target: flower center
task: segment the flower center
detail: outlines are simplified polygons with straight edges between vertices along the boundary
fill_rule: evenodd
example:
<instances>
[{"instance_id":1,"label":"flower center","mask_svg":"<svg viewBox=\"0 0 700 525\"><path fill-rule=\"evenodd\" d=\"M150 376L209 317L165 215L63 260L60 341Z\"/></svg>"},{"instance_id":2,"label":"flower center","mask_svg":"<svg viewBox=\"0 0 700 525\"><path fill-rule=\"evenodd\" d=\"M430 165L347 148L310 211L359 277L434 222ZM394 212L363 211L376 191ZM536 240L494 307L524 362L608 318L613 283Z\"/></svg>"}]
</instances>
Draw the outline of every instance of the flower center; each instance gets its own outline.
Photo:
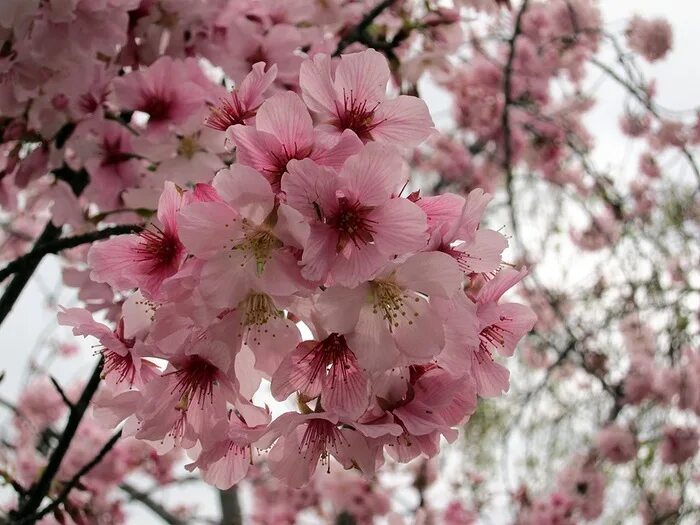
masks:
<instances>
[{"instance_id":1,"label":"flower center","mask_svg":"<svg viewBox=\"0 0 700 525\"><path fill-rule=\"evenodd\" d=\"M333 449L337 454L339 445L348 444L336 425L325 419L313 419L308 422L307 426L300 442L299 451L305 458L309 455L320 458L322 464L326 464L330 473L329 449Z\"/></svg>"},{"instance_id":2,"label":"flower center","mask_svg":"<svg viewBox=\"0 0 700 525\"><path fill-rule=\"evenodd\" d=\"M210 107L211 114L206 121L207 126L214 129L225 132L230 126L238 124L244 124L246 120L255 116L257 108L245 109L242 104L236 92L232 92L229 100L225 99L221 99L219 106L214 106Z\"/></svg>"},{"instance_id":3,"label":"flower center","mask_svg":"<svg viewBox=\"0 0 700 525\"><path fill-rule=\"evenodd\" d=\"M373 106L369 106L367 100L361 101L356 99L351 89L349 95L343 90L343 104L342 109L336 101L336 110L337 120L332 124L341 129L350 129L355 132L358 137L364 141L371 140L371 131L381 123L374 120L374 116L379 104L378 102Z\"/></svg>"},{"instance_id":4,"label":"flower center","mask_svg":"<svg viewBox=\"0 0 700 525\"><path fill-rule=\"evenodd\" d=\"M422 301L421 297L418 293L404 289L395 282L391 280L376 280L370 282L373 306L373 314L380 314L388 324L390 333L399 326L401 322L405 322L409 325L413 325L414 321L413 319L419 317L420 313L412 306Z\"/></svg>"},{"instance_id":5,"label":"flower center","mask_svg":"<svg viewBox=\"0 0 700 525\"><path fill-rule=\"evenodd\" d=\"M334 215L327 220L328 224L332 226L338 233L338 238L336 249L338 253L344 250L350 241L357 249L373 241L374 227L375 221L368 219L368 215L373 209L372 207L362 206L358 201L352 202L346 197L338 197L338 208Z\"/></svg>"},{"instance_id":6,"label":"flower center","mask_svg":"<svg viewBox=\"0 0 700 525\"><path fill-rule=\"evenodd\" d=\"M179 141L177 149L177 154L184 157L188 159L192 159L195 154L200 150L199 144L194 136L183 136Z\"/></svg>"},{"instance_id":7,"label":"flower center","mask_svg":"<svg viewBox=\"0 0 700 525\"><path fill-rule=\"evenodd\" d=\"M287 171L287 165L290 160L302 160L309 157L312 151L311 147L301 147L296 143L292 146L282 144L282 152L279 154L269 150L269 156L272 167L263 169L263 172L275 192L279 192L282 175Z\"/></svg>"},{"instance_id":8,"label":"flower center","mask_svg":"<svg viewBox=\"0 0 700 525\"><path fill-rule=\"evenodd\" d=\"M142 103L137 109L149 115L149 122L160 122L167 121L170 117L173 105L173 101L163 93L158 93L150 90L143 93Z\"/></svg>"},{"instance_id":9,"label":"flower center","mask_svg":"<svg viewBox=\"0 0 700 525\"><path fill-rule=\"evenodd\" d=\"M244 239L231 249L241 251L255 259L256 265L256 271L259 276L264 270L266 262L270 260L273 251L282 247L283 243L276 238L269 230L263 228L252 226L245 218L243 221ZM245 260L241 264L242 267L248 262Z\"/></svg>"},{"instance_id":10,"label":"flower center","mask_svg":"<svg viewBox=\"0 0 700 525\"><path fill-rule=\"evenodd\" d=\"M336 379L339 380L347 381L348 370L352 368L356 360L355 356L348 346L345 337L334 332L325 339L315 345L304 358L305 359L312 353L311 370L308 380L309 385L316 381L319 376L329 374L331 378L331 387L335 387Z\"/></svg>"},{"instance_id":11,"label":"flower center","mask_svg":"<svg viewBox=\"0 0 700 525\"><path fill-rule=\"evenodd\" d=\"M123 163L131 159L132 155L122 150L122 141L120 135L112 139L104 138L101 148L102 156L102 166L111 166Z\"/></svg>"},{"instance_id":12,"label":"flower center","mask_svg":"<svg viewBox=\"0 0 700 525\"><path fill-rule=\"evenodd\" d=\"M171 393L176 392L180 394L180 400L176 407L177 410L185 411L189 408L191 401L195 400L200 407L202 408L207 398L213 403L213 393L214 387L217 383L218 369L212 364L198 356L191 356L183 367L166 375L174 375L177 380L175 385Z\"/></svg>"},{"instance_id":13,"label":"flower center","mask_svg":"<svg viewBox=\"0 0 700 525\"><path fill-rule=\"evenodd\" d=\"M242 324L249 326L261 326L267 323L270 318L282 317L284 312L277 309L269 295L265 294L251 294L242 302L241 307L243 311L243 317Z\"/></svg>"},{"instance_id":14,"label":"flower center","mask_svg":"<svg viewBox=\"0 0 700 525\"><path fill-rule=\"evenodd\" d=\"M146 229L139 233L140 241L139 246L135 250L139 257L134 261L138 262L153 261L153 270L164 267L170 266L177 258L181 250L181 245L179 241L175 236L163 231L155 225L150 225L154 230Z\"/></svg>"},{"instance_id":15,"label":"flower center","mask_svg":"<svg viewBox=\"0 0 700 525\"><path fill-rule=\"evenodd\" d=\"M116 384L124 381L128 381L129 385L132 386L135 378L136 370L130 351L123 355L109 349L105 349L102 353L104 361L103 370L101 376L103 379L112 374L117 374Z\"/></svg>"},{"instance_id":16,"label":"flower center","mask_svg":"<svg viewBox=\"0 0 700 525\"><path fill-rule=\"evenodd\" d=\"M504 345L504 335L512 333L510 331L496 324L492 324L482 329L479 335L480 344L479 345L481 351L487 354L491 357L491 353L490 348L502 348ZM501 316L500 320L502 321L511 320Z\"/></svg>"}]
</instances>

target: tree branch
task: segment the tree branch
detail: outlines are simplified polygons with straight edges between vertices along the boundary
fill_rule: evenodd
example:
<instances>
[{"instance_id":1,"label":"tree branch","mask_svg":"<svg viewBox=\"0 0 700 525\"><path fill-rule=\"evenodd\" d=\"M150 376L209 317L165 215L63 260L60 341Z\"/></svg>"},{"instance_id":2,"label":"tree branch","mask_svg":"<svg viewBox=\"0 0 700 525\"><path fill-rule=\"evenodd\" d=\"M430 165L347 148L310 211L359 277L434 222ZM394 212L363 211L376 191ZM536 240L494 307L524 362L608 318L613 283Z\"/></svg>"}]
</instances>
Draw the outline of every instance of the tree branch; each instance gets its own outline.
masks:
<instances>
[{"instance_id":1,"label":"tree branch","mask_svg":"<svg viewBox=\"0 0 700 525\"><path fill-rule=\"evenodd\" d=\"M510 219L516 243L521 244L521 240L519 235L514 206L513 181L512 150L511 138L510 107L513 103L512 92L512 82L513 66L516 50L516 42L522 31L522 18L528 6L529 0L524 0L520 7L515 20L514 30L509 42L509 52L504 71L503 85L504 99L504 105L501 122L503 133L504 148L503 163L506 178L505 185L507 194Z\"/></svg>"},{"instance_id":2,"label":"tree branch","mask_svg":"<svg viewBox=\"0 0 700 525\"><path fill-rule=\"evenodd\" d=\"M242 525L242 521L241 510L236 485L227 490L218 490L222 513L221 525Z\"/></svg>"},{"instance_id":3,"label":"tree branch","mask_svg":"<svg viewBox=\"0 0 700 525\"><path fill-rule=\"evenodd\" d=\"M22 271L17 273L13 280L9 283L0 299L0 325L5 320L26 285L41 261L41 258L35 258L28 262L26 266ZM53 173L57 179L68 183L75 195L79 196L88 184L89 180L89 176L84 169L77 172L64 165ZM62 227L55 226L50 220L35 243L35 248L57 239L61 236Z\"/></svg>"},{"instance_id":4,"label":"tree branch","mask_svg":"<svg viewBox=\"0 0 700 525\"><path fill-rule=\"evenodd\" d=\"M158 516L166 523L170 525L186 525L186 521L170 513L167 509L157 502L152 499L149 495L139 490L127 483L123 483L119 485L120 489L131 497L131 499L140 502Z\"/></svg>"},{"instance_id":5,"label":"tree branch","mask_svg":"<svg viewBox=\"0 0 700 525\"><path fill-rule=\"evenodd\" d=\"M383 0L367 13L357 25L347 34L339 42L332 56L337 57L350 45L356 42L362 42L367 40L368 36L366 32L369 27L382 12L393 5L397 0Z\"/></svg>"},{"instance_id":6,"label":"tree branch","mask_svg":"<svg viewBox=\"0 0 700 525\"><path fill-rule=\"evenodd\" d=\"M37 242L34 248L29 252L15 259L0 271L0 283L10 275L16 273L24 273L29 269L38 265L38 263L45 255L58 253L63 250L72 248L107 238L113 235L119 235L137 232L143 229L138 225L119 225L98 230L79 235L49 241L42 243Z\"/></svg>"},{"instance_id":7,"label":"tree branch","mask_svg":"<svg viewBox=\"0 0 700 525\"><path fill-rule=\"evenodd\" d=\"M16 523L24 523L31 524L36 522L35 513L50 490L51 484L59 469L62 461L73 439L88 406L100 383L103 364L103 358L100 359L78 400L70 411L69 418L56 446L50 457L47 465L38 481L28 490L26 496L21 498L17 510L10 512L10 518Z\"/></svg>"},{"instance_id":8,"label":"tree branch","mask_svg":"<svg viewBox=\"0 0 700 525\"><path fill-rule=\"evenodd\" d=\"M123 431L119 430L110 438L91 461L86 464L65 484L58 497L45 507L39 511L36 515L26 519L23 523L28 523L40 519L55 509L66 500L70 492L79 482L81 477L87 474L97 465L98 465L114 446L121 436Z\"/></svg>"}]
</instances>

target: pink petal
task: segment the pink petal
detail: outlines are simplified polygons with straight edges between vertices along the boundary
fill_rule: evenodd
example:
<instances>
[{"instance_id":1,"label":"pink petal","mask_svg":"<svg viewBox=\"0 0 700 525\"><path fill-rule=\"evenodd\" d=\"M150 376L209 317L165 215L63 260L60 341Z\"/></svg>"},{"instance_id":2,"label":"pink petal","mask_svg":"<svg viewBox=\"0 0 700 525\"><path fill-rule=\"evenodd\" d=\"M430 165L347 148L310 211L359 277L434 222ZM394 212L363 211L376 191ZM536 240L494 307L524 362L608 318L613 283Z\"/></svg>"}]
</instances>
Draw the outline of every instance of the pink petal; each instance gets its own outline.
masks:
<instances>
[{"instance_id":1,"label":"pink petal","mask_svg":"<svg viewBox=\"0 0 700 525\"><path fill-rule=\"evenodd\" d=\"M341 102L346 97L352 97L355 101L366 102L369 108L385 99L390 73L386 58L380 53L372 49L368 49L358 53L346 54L342 56L335 73L335 80L334 84L337 97Z\"/></svg>"},{"instance_id":2,"label":"pink petal","mask_svg":"<svg viewBox=\"0 0 700 525\"><path fill-rule=\"evenodd\" d=\"M229 128L227 133L236 145L236 160L240 163L254 168L263 173L268 173L272 174L277 173L279 168L277 159L273 155L281 155L284 153L281 145L275 137L269 134L260 132L248 126L238 124Z\"/></svg>"},{"instance_id":3,"label":"pink petal","mask_svg":"<svg viewBox=\"0 0 700 525\"><path fill-rule=\"evenodd\" d=\"M271 392L274 398L279 401L283 401L294 392L298 391L310 397L317 397L321 391L321 374L317 372L317 377L310 381L314 372L312 367L315 355L314 347L317 345L317 341L307 341L301 343L285 357L273 375L271 382ZM325 369L321 372L325 375Z\"/></svg>"},{"instance_id":4,"label":"pink petal","mask_svg":"<svg viewBox=\"0 0 700 525\"><path fill-rule=\"evenodd\" d=\"M323 54L317 54L310 60L305 60L301 65L299 76L299 83L301 87L303 97L310 110L323 114L328 117L335 115L337 96L331 80L331 67L330 56Z\"/></svg>"},{"instance_id":5,"label":"pink petal","mask_svg":"<svg viewBox=\"0 0 700 525\"><path fill-rule=\"evenodd\" d=\"M387 327L387 323L380 314L374 314L371 307L363 307L361 311L354 331L347 336L348 344L353 350L361 367L371 372L380 372L388 370L395 366L399 353L392 339Z\"/></svg>"},{"instance_id":6,"label":"pink petal","mask_svg":"<svg viewBox=\"0 0 700 525\"><path fill-rule=\"evenodd\" d=\"M404 286L430 296L432 302L433 296L452 297L462 286L463 276L455 260L447 254L439 252L422 252L410 257L396 269L396 280Z\"/></svg>"},{"instance_id":7,"label":"pink petal","mask_svg":"<svg viewBox=\"0 0 700 525\"><path fill-rule=\"evenodd\" d=\"M519 271L509 268L505 268L498 273L493 279L489 281L482 287L477 296L477 303L484 304L490 302L497 302L504 293L524 278L528 272L525 267Z\"/></svg>"},{"instance_id":8,"label":"pink petal","mask_svg":"<svg viewBox=\"0 0 700 525\"><path fill-rule=\"evenodd\" d=\"M256 127L259 131L268 133L274 137L291 152L309 150L313 143L313 123L306 107L298 95L290 91L286 91L275 95L263 103L256 115Z\"/></svg>"},{"instance_id":9,"label":"pink petal","mask_svg":"<svg viewBox=\"0 0 700 525\"><path fill-rule=\"evenodd\" d=\"M353 358L351 365L343 371L336 371L335 375L330 374L323 378L322 402L325 409L346 418L355 419L362 415L368 407L370 390L366 375L363 371L358 368L357 363ZM330 378L335 377L335 382Z\"/></svg>"},{"instance_id":10,"label":"pink petal","mask_svg":"<svg viewBox=\"0 0 700 525\"><path fill-rule=\"evenodd\" d=\"M430 306L426 299L419 299L416 295L417 302L411 296L404 301L400 316L395 319L392 327L394 339L400 351L404 354L413 358L426 361L439 354L444 346L444 332L442 320Z\"/></svg>"},{"instance_id":11,"label":"pink petal","mask_svg":"<svg viewBox=\"0 0 700 525\"><path fill-rule=\"evenodd\" d=\"M336 205L337 175L332 169L320 166L310 159L291 160L288 165L288 172L282 178L281 186L287 197L287 204L302 213L305 217L317 220L323 218L318 214L331 209Z\"/></svg>"},{"instance_id":12,"label":"pink petal","mask_svg":"<svg viewBox=\"0 0 700 525\"><path fill-rule=\"evenodd\" d=\"M332 260L331 275L333 282L343 286L353 288L365 281L369 280L377 275L388 261L388 257L378 250L377 246L372 244L362 245L358 248L351 244L347 245L344 252L337 254L335 252L335 246L337 243L337 235L331 238L331 244L334 254Z\"/></svg>"},{"instance_id":13,"label":"pink petal","mask_svg":"<svg viewBox=\"0 0 700 525\"><path fill-rule=\"evenodd\" d=\"M176 218L182 202L182 192L171 182L166 182L158 203L158 208L157 215L159 220L164 226L166 231L177 232Z\"/></svg>"},{"instance_id":14,"label":"pink petal","mask_svg":"<svg viewBox=\"0 0 700 525\"><path fill-rule=\"evenodd\" d=\"M408 147L415 147L425 140L433 130L433 122L425 102L417 97L402 95L395 99L382 101L372 120L378 124L370 132L373 139L399 146Z\"/></svg>"},{"instance_id":15,"label":"pink petal","mask_svg":"<svg viewBox=\"0 0 700 525\"><path fill-rule=\"evenodd\" d=\"M321 165L330 167L337 171L341 169L346 160L351 156L359 153L363 146L363 143L352 130L346 129L339 135L331 134L315 131L314 148L310 156L311 159Z\"/></svg>"},{"instance_id":16,"label":"pink petal","mask_svg":"<svg viewBox=\"0 0 700 525\"><path fill-rule=\"evenodd\" d=\"M407 179L404 162L395 149L378 143L368 143L359 153L348 158L341 171L341 177L346 186L361 203L366 206L375 206L384 202L397 191Z\"/></svg>"},{"instance_id":17,"label":"pink petal","mask_svg":"<svg viewBox=\"0 0 700 525\"><path fill-rule=\"evenodd\" d=\"M263 100L263 94L275 80L277 73L277 65L273 63L267 71L265 71L266 64L262 62L254 64L251 71L243 80L237 88L237 96L245 108L250 109L256 108L262 104Z\"/></svg>"},{"instance_id":18,"label":"pink petal","mask_svg":"<svg viewBox=\"0 0 700 525\"><path fill-rule=\"evenodd\" d=\"M378 207L369 214L367 218L377 223L373 235L376 247L383 254L388 256L395 255L400 255L421 250L426 247L428 239L426 228L426 220L424 212L414 203L402 198L395 198L387 201Z\"/></svg>"},{"instance_id":19,"label":"pink petal","mask_svg":"<svg viewBox=\"0 0 700 525\"><path fill-rule=\"evenodd\" d=\"M90 277L93 281L107 283L117 290L127 290L136 286L136 273L143 274L143 269L138 269L137 258L137 250L141 243L138 235L121 235L92 245L88 253L88 264L91 269Z\"/></svg>"},{"instance_id":20,"label":"pink petal","mask_svg":"<svg viewBox=\"0 0 700 525\"><path fill-rule=\"evenodd\" d=\"M537 319L536 315L529 307L515 303L506 303L499 306L499 310L500 320L498 324L503 330L503 335L504 345L498 350L501 354L508 357L512 356L518 343L533 327Z\"/></svg>"},{"instance_id":21,"label":"pink petal","mask_svg":"<svg viewBox=\"0 0 700 525\"><path fill-rule=\"evenodd\" d=\"M365 284L355 288L350 289L339 286L334 286L323 291L317 301L317 308L320 321L329 332L333 332L344 334L352 332L359 321L360 311L365 304L370 290L369 285ZM350 348L354 348L353 344L349 344Z\"/></svg>"},{"instance_id":22,"label":"pink petal","mask_svg":"<svg viewBox=\"0 0 700 525\"><path fill-rule=\"evenodd\" d=\"M496 397L508 391L509 387L509 370L497 363L489 356L477 349L471 353L471 373L474 378L478 395L485 397ZM476 356L480 353L479 357Z\"/></svg>"},{"instance_id":23,"label":"pink petal","mask_svg":"<svg viewBox=\"0 0 700 525\"><path fill-rule=\"evenodd\" d=\"M244 217L258 224L262 223L272 210L274 203L274 195L267 179L254 169L244 165L234 164L228 169L221 170L214 178L213 185L220 197Z\"/></svg>"},{"instance_id":24,"label":"pink petal","mask_svg":"<svg viewBox=\"0 0 700 525\"><path fill-rule=\"evenodd\" d=\"M229 250L233 244L232 240L242 238L241 217L229 206L222 202L195 202L180 212L178 219L179 235L181 241L190 254L203 258L211 258L218 254L228 246Z\"/></svg>"},{"instance_id":25,"label":"pink petal","mask_svg":"<svg viewBox=\"0 0 700 525\"><path fill-rule=\"evenodd\" d=\"M331 228L323 224L313 224L302 256L302 275L307 279L311 281L325 281L332 267L333 262L336 257L336 249L337 237Z\"/></svg>"},{"instance_id":26,"label":"pink petal","mask_svg":"<svg viewBox=\"0 0 700 525\"><path fill-rule=\"evenodd\" d=\"M501 255L509 243L504 236L498 232L491 230L477 230L472 241L455 247L455 250L465 254L460 258L460 262L467 271L475 273L487 273L495 271L500 265L502 260Z\"/></svg>"}]
</instances>

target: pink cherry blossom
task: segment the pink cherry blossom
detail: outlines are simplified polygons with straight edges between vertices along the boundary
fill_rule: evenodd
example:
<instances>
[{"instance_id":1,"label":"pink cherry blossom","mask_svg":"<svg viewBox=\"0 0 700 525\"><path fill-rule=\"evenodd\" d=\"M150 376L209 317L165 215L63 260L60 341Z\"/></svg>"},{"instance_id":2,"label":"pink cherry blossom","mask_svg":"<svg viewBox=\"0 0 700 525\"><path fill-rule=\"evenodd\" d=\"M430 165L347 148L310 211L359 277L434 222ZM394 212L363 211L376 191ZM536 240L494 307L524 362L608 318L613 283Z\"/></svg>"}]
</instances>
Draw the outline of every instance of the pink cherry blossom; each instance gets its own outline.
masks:
<instances>
[{"instance_id":1,"label":"pink cherry blossom","mask_svg":"<svg viewBox=\"0 0 700 525\"><path fill-rule=\"evenodd\" d=\"M398 154L382 145L369 143L357 154L347 160L338 174L310 160L290 162L289 173L282 179L282 188L290 205L300 211L312 225L302 258L302 275L309 280L330 281L346 286L353 287L377 273L393 256L402 255L421 250L426 245L425 216L418 206L406 199L396 197L403 181L403 164Z\"/></svg>"},{"instance_id":2,"label":"pink cherry blossom","mask_svg":"<svg viewBox=\"0 0 700 525\"><path fill-rule=\"evenodd\" d=\"M185 256L185 250L178 236L176 216L182 200L182 191L172 183L168 183L160 198L158 210L159 225L153 223L138 234L114 238L94 245L88 256L89 263L92 268L91 279L97 282L105 282L120 291L139 286L147 296L156 296L164 280L176 273Z\"/></svg>"},{"instance_id":3,"label":"pink cherry blossom","mask_svg":"<svg viewBox=\"0 0 700 525\"><path fill-rule=\"evenodd\" d=\"M324 129L333 130L337 133L350 129L364 141L374 140L400 146L416 146L429 136L433 123L425 104L418 99L402 95L394 99L386 98L386 89L390 73L386 60L379 52L369 49L362 52L343 55L333 75L329 56L320 54L302 64L300 72L300 82L304 99L310 109L316 113L326 125Z\"/></svg>"},{"instance_id":4,"label":"pink cherry blossom","mask_svg":"<svg viewBox=\"0 0 700 525\"><path fill-rule=\"evenodd\" d=\"M362 143L351 131L336 137L325 136L314 129L311 117L306 107L300 98L292 92L283 92L275 95L264 102L260 107L256 115L255 127L238 124L233 126L229 132L231 139L236 146L237 160L243 164L254 167L265 176L276 191L280 189L280 180L288 168L289 161L309 158L315 160L318 164L336 169L340 168L348 157L358 152Z\"/></svg>"}]
</instances>

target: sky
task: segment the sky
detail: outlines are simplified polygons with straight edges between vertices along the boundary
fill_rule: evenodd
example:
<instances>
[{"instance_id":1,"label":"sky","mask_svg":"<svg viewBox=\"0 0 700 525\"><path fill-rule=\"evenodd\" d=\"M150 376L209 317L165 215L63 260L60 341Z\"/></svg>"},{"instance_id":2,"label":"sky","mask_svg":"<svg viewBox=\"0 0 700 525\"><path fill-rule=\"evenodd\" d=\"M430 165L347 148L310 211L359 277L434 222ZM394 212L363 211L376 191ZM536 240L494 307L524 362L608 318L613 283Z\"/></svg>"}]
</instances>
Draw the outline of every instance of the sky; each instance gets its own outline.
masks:
<instances>
[{"instance_id":1,"label":"sky","mask_svg":"<svg viewBox=\"0 0 700 525\"><path fill-rule=\"evenodd\" d=\"M674 27L674 50L664 61L647 70L650 76L656 78L660 105L673 110L689 110L700 102L700 68L697 64L700 39L697 22L700 18L700 3L692 0L602 0L600 4L608 27L616 32L620 32L633 12L646 16L665 16ZM54 296L60 278L58 265L55 259L49 257L44 260L35 276L24 291L14 309L0 328L0 370L5 370L5 376L0 385L0 399L15 400L25 379L28 358L47 330L52 331L55 326L55 306L45 304L47 295ZM625 93L610 80L597 83L597 104L587 118L587 124L598 140L593 159L600 168L608 168L614 173L632 174L637 162L629 163L628 142L619 134L616 121L611 121L609 114L617 114L625 99ZM215 518L219 510L215 491L200 485L190 484L177 489L164 491L157 498L166 505L195 501L205 515ZM70 384L74 379L87 376L93 367L92 352L83 348L83 359L61 360L52 369L60 383ZM135 504L130 510L130 522L146 525L162 523L146 509ZM427 90L425 99L433 112L442 112L449 103L438 90ZM64 291L55 297L56 304L73 305L75 300L74 293ZM8 420L9 414L0 411L0 424ZM62 329L55 333L64 333L64 340L69 338L68 332ZM597 82L596 75L591 75L591 82ZM4 496L0 490L0 501Z\"/></svg>"}]
</instances>

